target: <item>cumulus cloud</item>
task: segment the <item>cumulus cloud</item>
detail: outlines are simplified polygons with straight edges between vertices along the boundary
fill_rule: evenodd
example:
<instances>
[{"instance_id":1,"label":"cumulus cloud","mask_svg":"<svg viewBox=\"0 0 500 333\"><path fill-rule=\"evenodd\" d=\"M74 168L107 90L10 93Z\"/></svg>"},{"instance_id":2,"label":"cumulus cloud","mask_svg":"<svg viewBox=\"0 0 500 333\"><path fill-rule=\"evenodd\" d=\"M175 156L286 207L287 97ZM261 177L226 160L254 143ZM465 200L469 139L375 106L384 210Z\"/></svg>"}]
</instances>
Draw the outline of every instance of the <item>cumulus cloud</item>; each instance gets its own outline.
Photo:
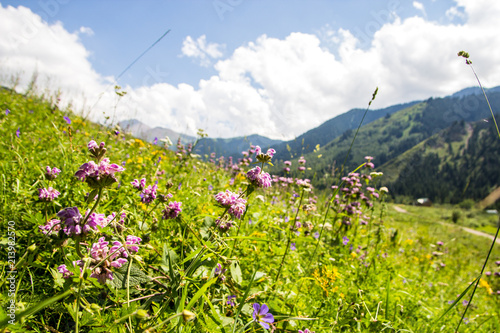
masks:
<instances>
[{"instance_id":1,"label":"cumulus cloud","mask_svg":"<svg viewBox=\"0 0 500 333\"><path fill-rule=\"evenodd\" d=\"M200 81L198 85L159 83L134 89L124 86L128 93L117 106L116 120L138 117L150 126L162 126L193 135L199 127L205 129L211 137L229 137L256 133L277 139L290 139L354 107L365 108L376 86L380 91L371 108L382 108L393 104L423 99L433 96L443 96L476 84L467 66L455 54L462 49L470 53L477 72L487 88L500 84L500 65L494 55L500 53L500 36L496 32L500 27L500 2L489 0L456 0L455 10L464 15L460 25L451 19L448 23L432 22L418 16L401 19L390 13L372 13L377 17L388 17L386 21L380 22L368 46L362 48L360 38L354 32L344 29L332 29L323 35L295 32L282 39L275 38L264 35L235 49L230 56L224 58L221 45L207 42L204 35L195 40L189 36L183 41L182 54L200 61L218 61L213 65L216 75ZM84 93L91 102L102 96L94 111L97 117L104 110L113 109L116 102L113 92L103 92L111 80L96 73L88 60L89 54L79 40L78 33L69 34L59 22L50 26L26 8L0 8L0 33L7 38L0 39L0 64L3 72L25 70L28 74L35 69L56 81L65 93L81 103L76 92ZM325 47L328 41L333 42L335 52Z\"/></svg>"},{"instance_id":2,"label":"cumulus cloud","mask_svg":"<svg viewBox=\"0 0 500 333\"><path fill-rule=\"evenodd\" d=\"M194 58L198 60L201 66L207 67L211 65L211 60L216 59L222 57L223 53L224 45L215 43L207 43L205 34L194 40L191 36L187 36L183 42L181 51L183 56Z\"/></svg>"}]
</instances>

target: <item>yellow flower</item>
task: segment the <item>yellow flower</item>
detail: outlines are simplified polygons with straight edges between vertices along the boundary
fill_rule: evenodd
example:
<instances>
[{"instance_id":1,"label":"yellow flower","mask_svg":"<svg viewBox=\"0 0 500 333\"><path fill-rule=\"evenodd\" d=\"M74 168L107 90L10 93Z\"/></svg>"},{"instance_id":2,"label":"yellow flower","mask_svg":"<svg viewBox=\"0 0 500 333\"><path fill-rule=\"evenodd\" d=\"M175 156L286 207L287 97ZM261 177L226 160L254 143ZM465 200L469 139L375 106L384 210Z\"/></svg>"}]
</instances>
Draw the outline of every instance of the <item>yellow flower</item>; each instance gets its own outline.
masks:
<instances>
[{"instance_id":1,"label":"yellow flower","mask_svg":"<svg viewBox=\"0 0 500 333\"><path fill-rule=\"evenodd\" d=\"M141 157L137 157L137 163L142 164L143 162L143 158Z\"/></svg>"},{"instance_id":2,"label":"yellow flower","mask_svg":"<svg viewBox=\"0 0 500 333\"><path fill-rule=\"evenodd\" d=\"M493 294L493 291L491 287L490 286L487 281L481 278L479 282L479 286L481 287L485 287L489 295Z\"/></svg>"},{"instance_id":3,"label":"yellow flower","mask_svg":"<svg viewBox=\"0 0 500 333\"><path fill-rule=\"evenodd\" d=\"M350 255L354 258L358 257L357 256L356 252L351 252L351 254Z\"/></svg>"}]
</instances>

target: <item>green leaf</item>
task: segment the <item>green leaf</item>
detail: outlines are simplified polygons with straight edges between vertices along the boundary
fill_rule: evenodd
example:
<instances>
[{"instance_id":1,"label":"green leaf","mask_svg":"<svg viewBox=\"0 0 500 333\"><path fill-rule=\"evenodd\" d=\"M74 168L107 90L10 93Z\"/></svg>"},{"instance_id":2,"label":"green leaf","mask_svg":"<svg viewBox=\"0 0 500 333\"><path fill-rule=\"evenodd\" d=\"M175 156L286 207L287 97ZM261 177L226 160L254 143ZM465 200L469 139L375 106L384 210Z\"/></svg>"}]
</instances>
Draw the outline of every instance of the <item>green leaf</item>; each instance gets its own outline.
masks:
<instances>
[{"instance_id":1,"label":"green leaf","mask_svg":"<svg viewBox=\"0 0 500 333\"><path fill-rule=\"evenodd\" d=\"M238 284L241 285L243 280L242 278L242 274L241 269L238 263L237 262L233 262L230 266L230 269L233 280Z\"/></svg>"},{"instance_id":2,"label":"green leaf","mask_svg":"<svg viewBox=\"0 0 500 333\"><path fill-rule=\"evenodd\" d=\"M130 265L130 262L129 262L118 269L114 270L113 273L114 278L110 283L115 287L121 289L127 288L127 275L128 265ZM135 265L132 264L130 271L129 284L130 287L138 285L141 283L149 281L150 277L148 276Z\"/></svg>"}]
</instances>

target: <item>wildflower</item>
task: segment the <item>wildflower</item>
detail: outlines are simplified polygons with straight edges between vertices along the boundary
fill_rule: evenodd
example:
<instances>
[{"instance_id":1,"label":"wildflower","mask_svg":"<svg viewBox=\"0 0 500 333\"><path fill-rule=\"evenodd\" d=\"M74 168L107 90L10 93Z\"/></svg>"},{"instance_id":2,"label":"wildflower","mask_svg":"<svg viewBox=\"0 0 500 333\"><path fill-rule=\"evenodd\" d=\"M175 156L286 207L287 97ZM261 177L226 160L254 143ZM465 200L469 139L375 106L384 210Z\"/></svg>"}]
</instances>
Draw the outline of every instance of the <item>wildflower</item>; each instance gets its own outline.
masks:
<instances>
[{"instance_id":1,"label":"wildflower","mask_svg":"<svg viewBox=\"0 0 500 333\"><path fill-rule=\"evenodd\" d=\"M153 141L153 145L157 145L158 141L158 139L156 136Z\"/></svg>"},{"instance_id":2,"label":"wildflower","mask_svg":"<svg viewBox=\"0 0 500 333\"><path fill-rule=\"evenodd\" d=\"M291 243L290 248L293 252L294 251L296 250L296 243L292 242L294 243Z\"/></svg>"},{"instance_id":3,"label":"wildflower","mask_svg":"<svg viewBox=\"0 0 500 333\"><path fill-rule=\"evenodd\" d=\"M342 243L344 246L348 244L349 240L349 239L345 236L344 235Z\"/></svg>"},{"instance_id":4,"label":"wildflower","mask_svg":"<svg viewBox=\"0 0 500 333\"><path fill-rule=\"evenodd\" d=\"M39 227L40 231L41 232L46 235L50 235L57 234L61 229L61 221L56 219L53 219L49 221L44 225L40 225Z\"/></svg>"},{"instance_id":5,"label":"wildflower","mask_svg":"<svg viewBox=\"0 0 500 333\"><path fill-rule=\"evenodd\" d=\"M297 331L300 333L316 333L314 331L310 331L310 330L306 328L306 329L302 331L302 330Z\"/></svg>"},{"instance_id":6,"label":"wildflower","mask_svg":"<svg viewBox=\"0 0 500 333\"><path fill-rule=\"evenodd\" d=\"M228 208L228 213L234 216L239 219L244 213L246 209L246 205L247 201L244 199L239 197L234 193L228 190L225 192L219 192L215 197L216 201L225 208Z\"/></svg>"},{"instance_id":7,"label":"wildflower","mask_svg":"<svg viewBox=\"0 0 500 333\"><path fill-rule=\"evenodd\" d=\"M144 189L140 195L141 197L141 202L148 204L155 200L157 195L157 184L156 184L152 186L151 185Z\"/></svg>"},{"instance_id":8,"label":"wildflower","mask_svg":"<svg viewBox=\"0 0 500 333\"><path fill-rule=\"evenodd\" d=\"M291 161L284 161L284 164L287 166L291 166L292 162L291 164Z\"/></svg>"},{"instance_id":9,"label":"wildflower","mask_svg":"<svg viewBox=\"0 0 500 333\"><path fill-rule=\"evenodd\" d=\"M47 180L54 180L58 175L61 171L61 170L55 167L53 168L49 168L51 167L47 166L45 176Z\"/></svg>"},{"instance_id":10,"label":"wildflower","mask_svg":"<svg viewBox=\"0 0 500 333\"><path fill-rule=\"evenodd\" d=\"M88 162L81 165L79 169L74 175L81 180L86 182L92 188L99 188L106 187L118 181L115 175L116 172L121 172L125 170L124 168L115 164L110 164L109 159L105 158L97 164L93 161Z\"/></svg>"},{"instance_id":11,"label":"wildflower","mask_svg":"<svg viewBox=\"0 0 500 333\"><path fill-rule=\"evenodd\" d=\"M272 181L271 177L268 172L263 172L259 166L256 166L256 167L252 169L247 172L247 177L256 187L265 188L271 187Z\"/></svg>"},{"instance_id":12,"label":"wildflower","mask_svg":"<svg viewBox=\"0 0 500 333\"><path fill-rule=\"evenodd\" d=\"M20 128L19 126L16 132L16 135L19 139L20 135Z\"/></svg>"},{"instance_id":13,"label":"wildflower","mask_svg":"<svg viewBox=\"0 0 500 333\"><path fill-rule=\"evenodd\" d=\"M301 167L298 167L298 170L302 172L303 172L307 169L303 166L299 166Z\"/></svg>"},{"instance_id":14,"label":"wildflower","mask_svg":"<svg viewBox=\"0 0 500 333\"><path fill-rule=\"evenodd\" d=\"M256 146L255 150L256 160L262 163L267 163L271 164L270 162L272 158L276 152L275 150L271 148L269 149L268 150L266 154L263 154L260 147L258 146Z\"/></svg>"},{"instance_id":15,"label":"wildflower","mask_svg":"<svg viewBox=\"0 0 500 333\"><path fill-rule=\"evenodd\" d=\"M145 188L146 183L146 179L144 178L143 177L140 181L136 179L133 179L135 180L131 182L132 186L138 190L141 191Z\"/></svg>"},{"instance_id":16,"label":"wildflower","mask_svg":"<svg viewBox=\"0 0 500 333\"><path fill-rule=\"evenodd\" d=\"M227 302L226 301L227 305L232 306L233 306L234 308L235 304L234 300L236 299L236 295L230 295L229 297L228 295Z\"/></svg>"},{"instance_id":17,"label":"wildflower","mask_svg":"<svg viewBox=\"0 0 500 333\"><path fill-rule=\"evenodd\" d=\"M314 234L314 238L317 239L318 239L320 235L319 232L315 232Z\"/></svg>"},{"instance_id":18,"label":"wildflower","mask_svg":"<svg viewBox=\"0 0 500 333\"><path fill-rule=\"evenodd\" d=\"M78 234L82 233L82 229L80 223L82 220L82 216L79 211L77 207L68 207L58 212L57 215L61 220L61 222L65 225L63 229L64 233L69 236L73 234Z\"/></svg>"},{"instance_id":19,"label":"wildflower","mask_svg":"<svg viewBox=\"0 0 500 333\"><path fill-rule=\"evenodd\" d=\"M444 243L441 241L439 241L435 244L437 244L437 246L442 246Z\"/></svg>"},{"instance_id":20,"label":"wildflower","mask_svg":"<svg viewBox=\"0 0 500 333\"><path fill-rule=\"evenodd\" d=\"M168 206L165 206L165 209L161 212L163 212L163 219L173 219L177 217L182 211L181 206L182 204L183 203L174 201L175 202L170 202Z\"/></svg>"},{"instance_id":21,"label":"wildflower","mask_svg":"<svg viewBox=\"0 0 500 333\"><path fill-rule=\"evenodd\" d=\"M106 152L105 144L106 143L102 142L98 145L97 144L94 140L91 140L87 145L89 152L98 160L99 160L103 157Z\"/></svg>"},{"instance_id":22,"label":"wildflower","mask_svg":"<svg viewBox=\"0 0 500 333\"><path fill-rule=\"evenodd\" d=\"M69 117L65 116L62 118L69 124L71 124L71 121Z\"/></svg>"},{"instance_id":23,"label":"wildflower","mask_svg":"<svg viewBox=\"0 0 500 333\"><path fill-rule=\"evenodd\" d=\"M298 161L299 164L305 164L306 162L306 161L303 156L301 156Z\"/></svg>"},{"instance_id":24,"label":"wildflower","mask_svg":"<svg viewBox=\"0 0 500 333\"><path fill-rule=\"evenodd\" d=\"M267 305L262 303L262 307L259 303L254 303L253 305L254 311L252 315L254 320L255 321L259 323L264 329L268 329L270 328L269 323L273 323L274 319L273 314L269 313L269 309Z\"/></svg>"},{"instance_id":25,"label":"wildflower","mask_svg":"<svg viewBox=\"0 0 500 333\"><path fill-rule=\"evenodd\" d=\"M8 115L11 111L8 109L5 110L5 115Z\"/></svg>"},{"instance_id":26,"label":"wildflower","mask_svg":"<svg viewBox=\"0 0 500 333\"><path fill-rule=\"evenodd\" d=\"M59 192L51 187L50 186L47 190L46 188L39 189L39 197L40 201L47 202L51 202L60 195L60 192Z\"/></svg>"},{"instance_id":27,"label":"wildflower","mask_svg":"<svg viewBox=\"0 0 500 333\"><path fill-rule=\"evenodd\" d=\"M217 263L214 273L214 276L216 276L222 281L224 281L226 277L224 275L227 269L224 269L220 263Z\"/></svg>"},{"instance_id":28,"label":"wildflower","mask_svg":"<svg viewBox=\"0 0 500 333\"><path fill-rule=\"evenodd\" d=\"M68 270L66 266L66 265L62 264L64 265L57 266L59 267L57 268L60 274L61 273L63 276L63 278L68 278L72 276L74 274Z\"/></svg>"}]
</instances>

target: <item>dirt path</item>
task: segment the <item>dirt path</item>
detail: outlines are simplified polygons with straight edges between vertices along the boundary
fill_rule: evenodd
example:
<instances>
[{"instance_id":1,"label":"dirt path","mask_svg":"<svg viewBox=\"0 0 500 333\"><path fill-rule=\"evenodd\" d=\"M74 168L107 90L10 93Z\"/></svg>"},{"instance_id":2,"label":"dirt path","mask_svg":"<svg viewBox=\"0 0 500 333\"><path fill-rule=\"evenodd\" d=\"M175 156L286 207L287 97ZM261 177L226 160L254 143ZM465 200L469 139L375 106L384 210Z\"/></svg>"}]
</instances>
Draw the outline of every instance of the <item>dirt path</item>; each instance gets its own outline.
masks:
<instances>
[{"instance_id":1,"label":"dirt path","mask_svg":"<svg viewBox=\"0 0 500 333\"><path fill-rule=\"evenodd\" d=\"M494 236L490 234L476 230L461 226L447 223L443 222L437 222L439 223L446 226L459 228L469 233L479 236L485 237L493 241L494 237ZM393 207L397 212L404 213L409 213L409 212L405 210L405 209L395 205L393 205ZM496 241L497 244L500 244L500 238L497 238Z\"/></svg>"}]
</instances>

